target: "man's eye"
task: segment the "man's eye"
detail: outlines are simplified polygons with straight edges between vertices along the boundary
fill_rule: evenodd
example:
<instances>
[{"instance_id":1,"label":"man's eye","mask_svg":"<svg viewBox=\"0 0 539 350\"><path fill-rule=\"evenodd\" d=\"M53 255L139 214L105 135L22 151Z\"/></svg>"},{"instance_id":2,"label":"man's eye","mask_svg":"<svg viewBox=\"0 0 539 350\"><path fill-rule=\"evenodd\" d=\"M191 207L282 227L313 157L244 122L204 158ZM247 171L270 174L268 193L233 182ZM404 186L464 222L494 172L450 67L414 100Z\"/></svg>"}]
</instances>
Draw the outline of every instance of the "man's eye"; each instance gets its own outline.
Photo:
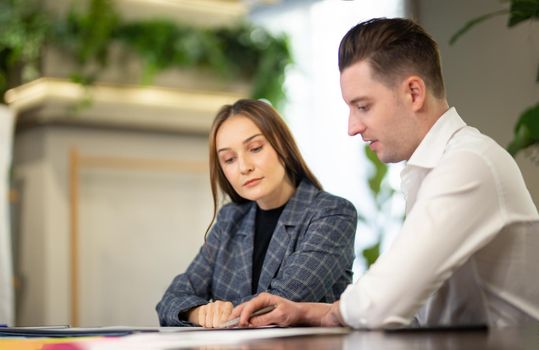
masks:
<instances>
[{"instance_id":1,"label":"man's eye","mask_svg":"<svg viewBox=\"0 0 539 350\"><path fill-rule=\"evenodd\" d=\"M368 111L370 106L366 105L358 105L357 108L358 110L363 111Z\"/></svg>"}]
</instances>

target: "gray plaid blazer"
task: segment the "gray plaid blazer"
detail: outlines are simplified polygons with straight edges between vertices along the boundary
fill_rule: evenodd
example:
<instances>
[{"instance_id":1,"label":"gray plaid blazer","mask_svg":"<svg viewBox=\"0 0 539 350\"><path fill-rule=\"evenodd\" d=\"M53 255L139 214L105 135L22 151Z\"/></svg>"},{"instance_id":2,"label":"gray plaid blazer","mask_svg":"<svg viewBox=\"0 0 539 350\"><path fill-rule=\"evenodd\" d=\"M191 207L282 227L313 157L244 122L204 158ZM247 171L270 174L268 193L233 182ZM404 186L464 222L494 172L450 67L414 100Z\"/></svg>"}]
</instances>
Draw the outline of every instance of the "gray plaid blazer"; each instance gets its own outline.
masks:
<instances>
[{"instance_id":1,"label":"gray plaid blazer","mask_svg":"<svg viewBox=\"0 0 539 350\"><path fill-rule=\"evenodd\" d=\"M354 240L358 214L352 204L346 200L319 190L306 180L303 180L285 207L279 219L269 245L262 267L257 293L265 291L296 301L331 302L336 300L352 280L352 266L354 255ZM251 288L252 280L252 261L256 206L255 201L241 204L230 203L222 207L204 244L186 272L175 277L156 308L161 326L179 326L189 324L179 315L195 307L205 304L212 300L225 300L237 305L253 297Z\"/></svg>"}]
</instances>

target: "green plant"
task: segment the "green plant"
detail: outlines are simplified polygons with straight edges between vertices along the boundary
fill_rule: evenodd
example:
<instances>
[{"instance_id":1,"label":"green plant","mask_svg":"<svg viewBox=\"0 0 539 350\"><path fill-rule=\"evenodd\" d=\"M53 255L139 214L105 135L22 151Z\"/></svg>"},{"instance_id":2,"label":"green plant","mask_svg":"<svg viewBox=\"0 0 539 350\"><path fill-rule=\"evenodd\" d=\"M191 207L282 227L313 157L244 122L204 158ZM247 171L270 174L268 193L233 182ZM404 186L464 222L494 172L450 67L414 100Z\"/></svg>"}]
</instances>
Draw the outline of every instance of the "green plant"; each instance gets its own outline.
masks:
<instances>
[{"instance_id":1,"label":"green plant","mask_svg":"<svg viewBox=\"0 0 539 350\"><path fill-rule=\"evenodd\" d=\"M515 126L514 137L513 141L509 144L507 148L510 154L516 155L518 151L529 148L534 145L536 150L539 148L539 103L524 112L520 117ZM532 156L532 160L535 160L539 165L539 157L536 152L536 157Z\"/></svg>"},{"instance_id":2,"label":"green plant","mask_svg":"<svg viewBox=\"0 0 539 350\"><path fill-rule=\"evenodd\" d=\"M110 48L116 34L117 29L121 22L118 14L114 10L111 0L92 0L84 14L79 13L72 8L65 18L54 22L50 33L52 38L51 45L60 48L77 63L78 67L71 77L73 81L85 84L93 83L97 78L101 69L108 64L108 60Z\"/></svg>"},{"instance_id":3,"label":"green plant","mask_svg":"<svg viewBox=\"0 0 539 350\"><path fill-rule=\"evenodd\" d=\"M370 229L374 234L376 238L374 243L370 246L363 249L362 254L366 264L367 268L375 262L379 256L384 235L389 217L391 201L395 191L388 183L387 179L388 170L388 166L379 160L374 152L370 149L368 145L365 145L364 150L367 159L371 165L371 172L368 178L368 185L375 208L375 214L366 216L358 213L358 220Z\"/></svg>"},{"instance_id":4,"label":"green plant","mask_svg":"<svg viewBox=\"0 0 539 350\"><path fill-rule=\"evenodd\" d=\"M46 15L44 15L38 2L31 0L2 0L0 3L0 102L3 102L3 97L4 93L9 87L17 85L24 81L28 81L37 77L39 73L39 60L41 53L50 24Z\"/></svg>"},{"instance_id":5,"label":"green plant","mask_svg":"<svg viewBox=\"0 0 539 350\"><path fill-rule=\"evenodd\" d=\"M275 36L260 28L247 23L243 23L231 28L202 29L179 25L165 20L156 20L124 22L116 12L110 0L92 0L85 11L71 10L65 18L54 19L49 15L43 15L49 22L44 32L50 38L48 44L60 49L77 63L77 68L72 74L72 81L84 84L92 84L99 76L100 71L109 64L110 49L116 44L141 58L144 66L140 81L145 84L151 83L156 73L171 68L196 69L207 70L224 79L239 79L252 81L251 98L268 98L277 108L284 100L285 95L282 89L286 66L292 62L287 36ZM40 52L44 43L41 42L35 46ZM0 41L0 52L4 49ZM3 96L6 86L0 92ZM34 4L36 10L35 2L23 1Z\"/></svg>"},{"instance_id":6,"label":"green plant","mask_svg":"<svg viewBox=\"0 0 539 350\"><path fill-rule=\"evenodd\" d=\"M496 11L480 16L469 21L451 37L449 42L452 46L458 39L476 25L488 19L501 15L509 15L507 25L508 29L516 25L525 21L536 21L539 17L539 0L509 0L509 8ZM524 111L519 118L515 126L514 131L513 139L507 147L508 151L514 156L522 150L527 149L534 148L536 153L539 152L539 102L536 105L529 108ZM535 79L539 84L539 63ZM535 160L539 165L539 157Z\"/></svg>"}]
</instances>

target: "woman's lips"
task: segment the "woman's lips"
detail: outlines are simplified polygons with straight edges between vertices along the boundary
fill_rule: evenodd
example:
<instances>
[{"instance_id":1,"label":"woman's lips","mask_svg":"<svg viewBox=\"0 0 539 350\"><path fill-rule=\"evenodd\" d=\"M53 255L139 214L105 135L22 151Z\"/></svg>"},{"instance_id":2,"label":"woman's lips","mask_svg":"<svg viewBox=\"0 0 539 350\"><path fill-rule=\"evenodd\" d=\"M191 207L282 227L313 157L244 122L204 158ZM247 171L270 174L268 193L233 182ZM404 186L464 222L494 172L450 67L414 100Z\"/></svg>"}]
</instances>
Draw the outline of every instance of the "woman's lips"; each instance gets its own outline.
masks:
<instances>
[{"instance_id":1,"label":"woman's lips","mask_svg":"<svg viewBox=\"0 0 539 350\"><path fill-rule=\"evenodd\" d=\"M254 186L259 183L262 179L263 178L257 178L246 181L243 185L245 187L250 187Z\"/></svg>"}]
</instances>

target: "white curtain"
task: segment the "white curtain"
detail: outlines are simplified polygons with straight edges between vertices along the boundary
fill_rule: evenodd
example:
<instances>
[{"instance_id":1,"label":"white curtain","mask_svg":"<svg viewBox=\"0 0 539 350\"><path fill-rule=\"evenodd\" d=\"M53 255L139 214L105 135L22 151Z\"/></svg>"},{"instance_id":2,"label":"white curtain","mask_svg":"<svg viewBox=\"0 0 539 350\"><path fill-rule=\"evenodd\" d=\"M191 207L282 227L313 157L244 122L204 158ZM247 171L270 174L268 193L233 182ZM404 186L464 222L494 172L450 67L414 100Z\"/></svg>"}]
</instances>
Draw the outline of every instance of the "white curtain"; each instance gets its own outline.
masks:
<instances>
[{"instance_id":1,"label":"white curtain","mask_svg":"<svg viewBox=\"0 0 539 350\"><path fill-rule=\"evenodd\" d=\"M14 318L14 309L13 280L11 250L10 226L9 221L9 204L8 199L9 177L9 172L11 161L13 132L14 114L7 106L0 104L0 324L12 325Z\"/></svg>"}]
</instances>

